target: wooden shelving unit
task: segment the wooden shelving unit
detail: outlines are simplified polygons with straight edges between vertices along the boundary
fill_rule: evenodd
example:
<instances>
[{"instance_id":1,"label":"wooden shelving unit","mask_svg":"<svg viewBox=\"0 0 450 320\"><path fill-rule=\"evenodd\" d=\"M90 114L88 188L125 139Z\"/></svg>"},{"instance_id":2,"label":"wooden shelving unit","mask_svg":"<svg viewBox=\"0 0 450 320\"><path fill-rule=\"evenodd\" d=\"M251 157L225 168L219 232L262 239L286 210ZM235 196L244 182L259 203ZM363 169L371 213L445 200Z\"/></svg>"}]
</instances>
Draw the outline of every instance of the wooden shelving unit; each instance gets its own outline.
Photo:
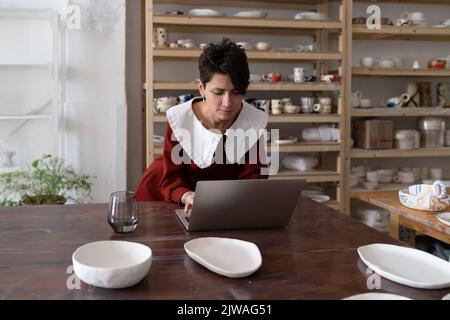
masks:
<instances>
[{"instance_id":1,"label":"wooden shelving unit","mask_svg":"<svg viewBox=\"0 0 450 320\"><path fill-rule=\"evenodd\" d=\"M269 115L269 123L272 128L280 124L292 126L304 124L339 124L342 129L342 137L339 141L349 141L344 139L348 117L344 110L350 95L350 55L348 43L351 42L351 0L337 0L339 9L339 19L322 21L266 18L262 19L229 17L203 17L183 15L176 16L166 15L157 10L158 4L178 4L182 6L215 6L239 8L282 9L292 11L292 16L299 11L313 10L328 13L329 0L318 1L314 0L285 0L275 1L233 0L229 1L207 0L146 0L146 30L147 38L146 49L147 73L144 88L146 92L146 135L147 165L153 161L154 157L162 154L162 146L153 144L154 126L167 122L165 114L154 114L152 104L154 97L166 91L172 95L176 92L197 91L197 84L193 81L162 81L153 73L155 64L165 61L187 61L195 63L201 53L201 49L152 48L153 27L163 27L168 29L170 33L193 34L234 34L237 38L240 34L269 35L280 35L311 36L316 38L317 50L310 52L297 52L273 51L263 52L255 50L246 50L249 62L273 64L314 64L319 75L327 73L326 62L340 61L338 73L343 81L339 83L328 83L320 82L306 83L280 82L276 83L256 82L249 85L249 93L255 96L263 92L285 93L287 94L300 92L309 95L313 93L338 93L337 113L328 115L312 114L295 114ZM339 160L345 157L346 143L340 143L299 143L288 145L268 146L269 152L277 151L282 154L304 153L327 154L336 159L335 170L321 170L306 172L282 171L272 179L303 179L311 183L332 183L336 185L336 199L325 204L346 211L343 193L339 191L345 183L344 161ZM338 50L331 52L329 42L331 33L338 35Z\"/></svg>"},{"instance_id":2,"label":"wooden shelving unit","mask_svg":"<svg viewBox=\"0 0 450 320\"><path fill-rule=\"evenodd\" d=\"M366 26L358 25L352 25L352 33L353 45L357 40L374 41L380 41L380 44L392 46L401 46L403 42L395 42L395 40L409 41L446 42L450 41L450 28L444 28L429 26L414 26L400 27L383 25L381 29L370 30ZM353 148L348 150L349 162L345 169L350 170L352 159L401 158L445 158L450 157L450 148L424 148L413 150L400 150L396 149L382 150L369 150ZM450 78L450 69L437 69L423 68L419 69L377 68L370 68L352 67L352 73L353 79L363 80L360 77L390 77L397 78L408 77L422 81L427 78ZM353 109L349 108L350 119L366 117L393 118L407 118L432 116L439 117L450 117L450 109L434 107L389 109L385 107L362 109L363 108ZM402 11L408 11L408 4L425 4L450 5L450 0L378 0L380 6L384 3L395 3L402 7ZM398 190L409 186L397 184L386 184L378 186L383 190ZM371 191L364 189L361 185L351 189L347 184L347 189L344 189L344 193L351 195L352 192ZM378 52L373 52L373 56L381 55L382 49ZM368 2L364 1L354 0L354 2ZM436 52L437 57L440 53Z\"/></svg>"}]
</instances>

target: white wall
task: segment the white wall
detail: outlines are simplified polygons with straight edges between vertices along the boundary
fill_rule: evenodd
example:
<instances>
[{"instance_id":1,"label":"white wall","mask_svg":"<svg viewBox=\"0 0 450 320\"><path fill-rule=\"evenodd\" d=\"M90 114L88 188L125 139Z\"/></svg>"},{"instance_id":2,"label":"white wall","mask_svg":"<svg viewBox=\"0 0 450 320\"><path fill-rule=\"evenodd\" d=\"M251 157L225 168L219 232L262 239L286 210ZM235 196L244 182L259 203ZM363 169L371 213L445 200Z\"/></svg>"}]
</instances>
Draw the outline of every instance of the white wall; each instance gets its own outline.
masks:
<instances>
[{"instance_id":1,"label":"white wall","mask_svg":"<svg viewBox=\"0 0 450 320\"><path fill-rule=\"evenodd\" d=\"M68 31L62 42L62 48L65 53L66 66L65 73L66 81L63 94L65 101L62 106L65 117L61 124L66 133L60 154L80 172L94 176L93 202L107 202L111 192L126 189L126 138L127 120L125 90L125 0L79 0L75 1L57 0L0 0L0 9L24 8L57 10L63 15L68 3L80 5L82 14L82 31Z\"/></svg>"}]
</instances>

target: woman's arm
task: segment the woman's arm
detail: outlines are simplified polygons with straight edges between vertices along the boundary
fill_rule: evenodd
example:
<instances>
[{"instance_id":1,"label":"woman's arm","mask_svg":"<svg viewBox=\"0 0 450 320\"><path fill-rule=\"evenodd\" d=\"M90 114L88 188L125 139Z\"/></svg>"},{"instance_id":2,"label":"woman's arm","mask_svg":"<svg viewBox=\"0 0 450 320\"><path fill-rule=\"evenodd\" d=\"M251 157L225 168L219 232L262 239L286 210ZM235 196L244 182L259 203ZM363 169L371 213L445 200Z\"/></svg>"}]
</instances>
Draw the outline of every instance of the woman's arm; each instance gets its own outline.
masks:
<instances>
[{"instance_id":1,"label":"woman's arm","mask_svg":"<svg viewBox=\"0 0 450 320\"><path fill-rule=\"evenodd\" d=\"M179 143L176 139L172 139L172 130L168 122L166 125L163 158L163 173L160 184L161 191L166 201L170 201L182 205L182 198L185 193L192 191L187 178L187 171L186 164L174 164L172 157L172 151Z\"/></svg>"}]
</instances>

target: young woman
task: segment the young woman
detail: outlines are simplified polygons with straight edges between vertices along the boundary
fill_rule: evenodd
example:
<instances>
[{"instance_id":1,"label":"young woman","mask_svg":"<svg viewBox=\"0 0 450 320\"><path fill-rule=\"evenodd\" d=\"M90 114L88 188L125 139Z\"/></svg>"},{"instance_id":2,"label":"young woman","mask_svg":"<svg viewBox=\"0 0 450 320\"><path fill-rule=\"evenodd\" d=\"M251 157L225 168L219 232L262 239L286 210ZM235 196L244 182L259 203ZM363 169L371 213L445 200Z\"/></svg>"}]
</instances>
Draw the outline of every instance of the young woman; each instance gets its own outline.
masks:
<instances>
[{"instance_id":1,"label":"young woman","mask_svg":"<svg viewBox=\"0 0 450 320\"><path fill-rule=\"evenodd\" d=\"M217 44L207 44L199 60L200 79L197 84L201 96L179 105L173 107L167 111L167 121L163 156L155 160L146 171L137 186L136 197L137 201L168 201L184 205L186 212L193 206L196 182L204 180L227 180L268 178L260 174L265 150L261 146L260 141L268 120L267 115L243 100L249 84L249 69L245 50L227 39ZM241 134L247 134L244 139Z\"/></svg>"}]
</instances>

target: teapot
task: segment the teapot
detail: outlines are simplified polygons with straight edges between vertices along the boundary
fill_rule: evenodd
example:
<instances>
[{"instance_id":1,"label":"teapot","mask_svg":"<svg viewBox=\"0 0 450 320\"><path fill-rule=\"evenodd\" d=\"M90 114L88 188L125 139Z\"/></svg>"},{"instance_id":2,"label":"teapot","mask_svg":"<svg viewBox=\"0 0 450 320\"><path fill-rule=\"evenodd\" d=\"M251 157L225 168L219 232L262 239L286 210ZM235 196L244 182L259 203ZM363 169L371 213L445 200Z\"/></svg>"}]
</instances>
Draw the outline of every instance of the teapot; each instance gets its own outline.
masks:
<instances>
[{"instance_id":1,"label":"teapot","mask_svg":"<svg viewBox=\"0 0 450 320\"><path fill-rule=\"evenodd\" d=\"M357 92L353 92L351 96L351 105L353 108L357 108L360 107L361 97L362 99L363 93L360 91L355 91Z\"/></svg>"}]
</instances>

